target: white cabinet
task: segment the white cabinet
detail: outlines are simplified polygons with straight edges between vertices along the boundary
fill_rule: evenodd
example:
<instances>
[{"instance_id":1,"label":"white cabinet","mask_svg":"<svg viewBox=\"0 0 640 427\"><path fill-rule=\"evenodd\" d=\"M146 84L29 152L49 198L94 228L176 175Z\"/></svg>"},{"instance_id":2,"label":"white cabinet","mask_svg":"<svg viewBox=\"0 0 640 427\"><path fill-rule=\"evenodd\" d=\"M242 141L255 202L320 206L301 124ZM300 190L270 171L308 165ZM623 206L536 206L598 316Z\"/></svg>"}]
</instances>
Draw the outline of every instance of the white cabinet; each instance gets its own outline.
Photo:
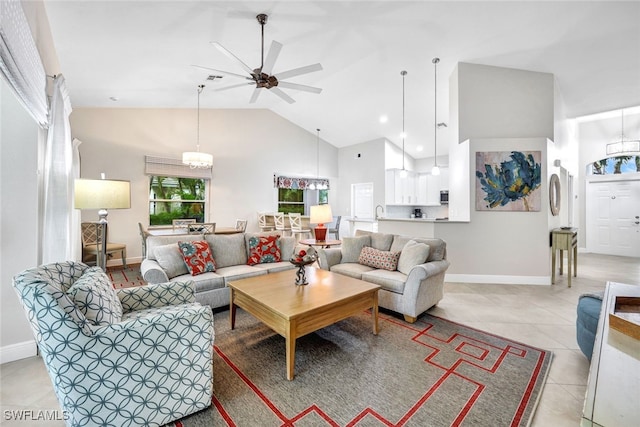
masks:
<instances>
[{"instance_id":1,"label":"white cabinet","mask_svg":"<svg viewBox=\"0 0 640 427\"><path fill-rule=\"evenodd\" d=\"M436 176L429 174L426 180L427 181L426 186L427 187L426 202L427 205L440 205L440 176Z\"/></svg>"},{"instance_id":2,"label":"white cabinet","mask_svg":"<svg viewBox=\"0 0 640 427\"><path fill-rule=\"evenodd\" d=\"M417 205L423 206L427 204L428 196L427 198L428 192L428 174L424 173L419 173L417 176L416 190L417 196Z\"/></svg>"},{"instance_id":3,"label":"white cabinet","mask_svg":"<svg viewBox=\"0 0 640 427\"><path fill-rule=\"evenodd\" d=\"M389 205L416 205L418 201L416 190L417 173L406 171L406 176L402 176L402 170L398 169L386 169L385 184L385 202Z\"/></svg>"}]
</instances>

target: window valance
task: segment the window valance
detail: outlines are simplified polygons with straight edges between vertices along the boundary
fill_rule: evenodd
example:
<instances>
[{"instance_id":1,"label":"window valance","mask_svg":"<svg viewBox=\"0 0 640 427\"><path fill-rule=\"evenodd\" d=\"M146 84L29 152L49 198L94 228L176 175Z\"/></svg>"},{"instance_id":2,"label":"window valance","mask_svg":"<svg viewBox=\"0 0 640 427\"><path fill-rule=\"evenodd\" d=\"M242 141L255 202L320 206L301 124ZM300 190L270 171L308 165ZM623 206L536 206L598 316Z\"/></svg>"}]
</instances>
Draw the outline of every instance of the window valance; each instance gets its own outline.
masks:
<instances>
[{"instance_id":1,"label":"window valance","mask_svg":"<svg viewBox=\"0 0 640 427\"><path fill-rule=\"evenodd\" d=\"M181 160L177 159L165 158L146 155L145 158L145 174L147 175L189 178L212 179L212 168L191 168L187 165L183 164Z\"/></svg>"},{"instance_id":2,"label":"window valance","mask_svg":"<svg viewBox=\"0 0 640 427\"><path fill-rule=\"evenodd\" d=\"M329 179L321 178L304 178L294 177L278 176L274 175L274 186L278 188L293 189L302 189L300 190L309 189L310 184L314 184L317 189L319 185L324 187L322 188L329 189L330 187L330 183Z\"/></svg>"}]
</instances>

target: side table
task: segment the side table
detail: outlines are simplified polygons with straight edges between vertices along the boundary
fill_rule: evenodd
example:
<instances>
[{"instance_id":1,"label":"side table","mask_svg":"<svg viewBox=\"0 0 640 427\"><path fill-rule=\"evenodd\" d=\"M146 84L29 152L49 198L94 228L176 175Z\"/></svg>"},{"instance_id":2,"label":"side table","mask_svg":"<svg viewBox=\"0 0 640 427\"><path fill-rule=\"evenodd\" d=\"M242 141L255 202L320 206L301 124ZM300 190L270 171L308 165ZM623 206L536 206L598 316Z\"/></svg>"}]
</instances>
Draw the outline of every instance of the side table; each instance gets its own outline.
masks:
<instances>
[{"instance_id":1,"label":"side table","mask_svg":"<svg viewBox=\"0 0 640 427\"><path fill-rule=\"evenodd\" d=\"M560 275L563 275L563 250L568 250L568 287L571 287L571 272L572 262L573 260L574 277L577 277L577 228L557 228L552 230L551 235L552 257L552 284L555 284L556 251L560 250L560 263L559 265Z\"/></svg>"},{"instance_id":2,"label":"side table","mask_svg":"<svg viewBox=\"0 0 640 427\"><path fill-rule=\"evenodd\" d=\"M340 245L342 241L338 240L332 240L328 239L322 241L314 239L303 239L298 242L301 244L309 246L319 246L323 248L330 248L331 246Z\"/></svg>"}]
</instances>

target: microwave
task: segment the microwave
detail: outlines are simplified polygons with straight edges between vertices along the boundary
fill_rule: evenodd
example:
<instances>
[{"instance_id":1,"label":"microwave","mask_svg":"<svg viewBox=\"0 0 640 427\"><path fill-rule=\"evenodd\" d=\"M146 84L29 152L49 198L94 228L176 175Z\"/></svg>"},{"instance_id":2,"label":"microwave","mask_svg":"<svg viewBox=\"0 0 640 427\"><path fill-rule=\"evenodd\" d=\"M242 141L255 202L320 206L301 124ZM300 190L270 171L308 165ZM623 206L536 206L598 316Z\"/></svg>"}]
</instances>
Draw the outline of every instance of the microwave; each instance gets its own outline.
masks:
<instances>
[{"instance_id":1,"label":"microwave","mask_svg":"<svg viewBox=\"0 0 640 427\"><path fill-rule=\"evenodd\" d=\"M447 190L444 190L440 191L440 203L443 204L448 204L449 202L449 191Z\"/></svg>"}]
</instances>

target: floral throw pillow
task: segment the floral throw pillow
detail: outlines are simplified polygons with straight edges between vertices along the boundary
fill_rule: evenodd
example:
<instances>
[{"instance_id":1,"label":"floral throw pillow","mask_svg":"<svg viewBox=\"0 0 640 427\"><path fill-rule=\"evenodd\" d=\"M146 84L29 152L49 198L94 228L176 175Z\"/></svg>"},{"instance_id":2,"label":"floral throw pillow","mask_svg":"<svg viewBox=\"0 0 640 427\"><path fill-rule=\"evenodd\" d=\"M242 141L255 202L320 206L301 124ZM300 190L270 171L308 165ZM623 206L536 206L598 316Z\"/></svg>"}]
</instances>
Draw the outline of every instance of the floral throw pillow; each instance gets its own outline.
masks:
<instances>
[{"instance_id":1,"label":"floral throw pillow","mask_svg":"<svg viewBox=\"0 0 640 427\"><path fill-rule=\"evenodd\" d=\"M362 248L359 256L358 263L364 265L379 269L383 269L391 271L396 270L401 253L401 252L382 251L371 247L366 246Z\"/></svg>"},{"instance_id":2,"label":"floral throw pillow","mask_svg":"<svg viewBox=\"0 0 640 427\"><path fill-rule=\"evenodd\" d=\"M210 248L208 242L203 240L204 241L178 242L178 245L184 261L191 275L194 276L207 272L215 272L216 268L215 261Z\"/></svg>"},{"instance_id":3,"label":"floral throw pillow","mask_svg":"<svg viewBox=\"0 0 640 427\"><path fill-rule=\"evenodd\" d=\"M249 239L249 257L246 265L252 265L264 263L273 263L281 261L281 254L278 243L279 235L274 235L270 236L254 236Z\"/></svg>"}]
</instances>

